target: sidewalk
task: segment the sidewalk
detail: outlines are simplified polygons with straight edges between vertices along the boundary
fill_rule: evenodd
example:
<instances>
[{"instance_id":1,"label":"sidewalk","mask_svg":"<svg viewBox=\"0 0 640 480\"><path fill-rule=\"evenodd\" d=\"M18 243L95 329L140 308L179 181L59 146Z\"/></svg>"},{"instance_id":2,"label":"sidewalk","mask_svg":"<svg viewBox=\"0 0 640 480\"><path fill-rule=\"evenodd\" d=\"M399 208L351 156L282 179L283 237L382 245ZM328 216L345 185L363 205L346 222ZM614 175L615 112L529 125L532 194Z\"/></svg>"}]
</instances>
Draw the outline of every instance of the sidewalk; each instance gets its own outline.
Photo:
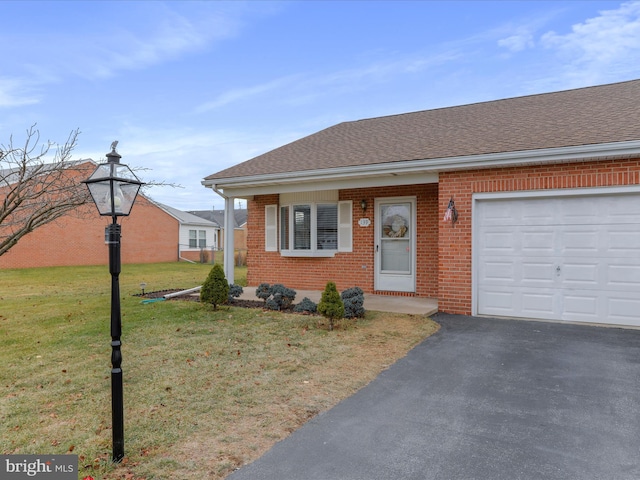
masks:
<instances>
[{"instance_id":1,"label":"sidewalk","mask_svg":"<svg viewBox=\"0 0 640 480\"><path fill-rule=\"evenodd\" d=\"M364 306L365 310L403 313L405 314L424 315L431 316L438 312L438 303L436 299L421 297L415 297L393 296L369 294L365 293L365 297ZM296 290L296 303L307 297L314 302L318 303L321 297L322 291ZM255 294L257 287L250 287L243 287L244 292L239 298L246 300L258 300Z\"/></svg>"}]
</instances>

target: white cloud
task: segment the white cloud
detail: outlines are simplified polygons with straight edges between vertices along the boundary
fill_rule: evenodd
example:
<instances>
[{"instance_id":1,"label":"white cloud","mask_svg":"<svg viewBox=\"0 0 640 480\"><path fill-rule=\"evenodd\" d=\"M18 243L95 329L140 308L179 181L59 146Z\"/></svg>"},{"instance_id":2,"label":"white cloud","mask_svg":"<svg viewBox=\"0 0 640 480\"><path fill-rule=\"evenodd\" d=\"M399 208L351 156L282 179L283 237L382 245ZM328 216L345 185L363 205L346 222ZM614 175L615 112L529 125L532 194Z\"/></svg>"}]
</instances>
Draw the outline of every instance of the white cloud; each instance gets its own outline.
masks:
<instances>
[{"instance_id":1,"label":"white cloud","mask_svg":"<svg viewBox=\"0 0 640 480\"><path fill-rule=\"evenodd\" d=\"M498 41L498 46L504 47L513 52L518 52L524 50L528 48L533 48L535 44L532 33L527 32L523 32L518 34L507 37Z\"/></svg>"},{"instance_id":2,"label":"white cloud","mask_svg":"<svg viewBox=\"0 0 640 480\"><path fill-rule=\"evenodd\" d=\"M246 12L242 7L234 8L213 2L191 5L188 16L177 12L183 5L154 2L142 2L133 8L126 3L115 2L111 4L103 4L112 17L118 17L121 21L110 21L105 32L104 23L97 17L81 23L71 32L64 28L37 31L33 34L15 33L3 35L4 45L0 48L7 61L13 62L15 75L10 82L19 83L19 76L28 77L33 85L44 85L60 82L72 76L92 79L113 77L124 71L138 70L178 59L183 56L211 47L217 41L234 36L240 30ZM23 97L15 94L9 95L6 84L0 83L0 106L16 103Z\"/></svg>"},{"instance_id":3,"label":"white cloud","mask_svg":"<svg viewBox=\"0 0 640 480\"><path fill-rule=\"evenodd\" d=\"M595 82L606 80L608 75L622 76L640 73L640 1L623 3L618 9L602 11L598 16L572 26L570 33L562 34L551 31L541 36L541 43L544 47L557 51L567 63L570 70L569 74L576 77L589 78Z\"/></svg>"},{"instance_id":4,"label":"white cloud","mask_svg":"<svg viewBox=\"0 0 640 480\"><path fill-rule=\"evenodd\" d=\"M279 89L291 86L300 76L292 75L276 79L266 83L244 88L235 88L221 94L213 100L204 103L195 108L195 112L201 113L216 109L238 101L242 101L249 100L254 97Z\"/></svg>"},{"instance_id":5,"label":"white cloud","mask_svg":"<svg viewBox=\"0 0 640 480\"><path fill-rule=\"evenodd\" d=\"M138 30L134 33L122 27L114 29L108 37L102 35L96 36L89 41L75 47L74 63L78 66L68 65L76 74L86 77L110 77L121 71L141 69L177 58L181 55L197 51L206 47L214 41L232 35L236 26L235 21L223 16L212 16L206 19L190 20L173 12L169 12L166 17L149 31Z\"/></svg>"},{"instance_id":6,"label":"white cloud","mask_svg":"<svg viewBox=\"0 0 640 480\"><path fill-rule=\"evenodd\" d=\"M284 134L280 135L270 132L263 134L225 130L202 131L189 128L152 129L126 123L113 138L104 138L105 151L76 151L73 158L91 158L98 162L103 162L111 141L117 138L122 140L118 146L118 151L122 156L122 162L132 168L144 182L162 182L181 186L181 188L154 186L146 190L146 194L155 200L182 210L209 209L215 202L216 208L222 208L223 200L211 190L202 186L201 182L204 177L298 138L298 134Z\"/></svg>"},{"instance_id":7,"label":"white cloud","mask_svg":"<svg viewBox=\"0 0 640 480\"><path fill-rule=\"evenodd\" d=\"M279 78L260 84L243 88L235 88L222 93L212 100L199 105L194 109L198 113L202 113L238 102L248 101L267 94L286 105L302 105L317 101L318 98L351 92L355 90L364 90L369 87L371 83L391 81L399 76L417 73L456 60L461 55L453 48L452 50L428 55L415 54L399 60L393 55L391 60L383 60L360 67L319 74L315 73L298 73ZM272 95L273 91L285 92L281 95Z\"/></svg>"},{"instance_id":8,"label":"white cloud","mask_svg":"<svg viewBox=\"0 0 640 480\"><path fill-rule=\"evenodd\" d=\"M14 107L28 105L38 103L40 99L39 96L35 94L29 86L28 82L17 78L0 78L0 108L7 107Z\"/></svg>"}]
</instances>

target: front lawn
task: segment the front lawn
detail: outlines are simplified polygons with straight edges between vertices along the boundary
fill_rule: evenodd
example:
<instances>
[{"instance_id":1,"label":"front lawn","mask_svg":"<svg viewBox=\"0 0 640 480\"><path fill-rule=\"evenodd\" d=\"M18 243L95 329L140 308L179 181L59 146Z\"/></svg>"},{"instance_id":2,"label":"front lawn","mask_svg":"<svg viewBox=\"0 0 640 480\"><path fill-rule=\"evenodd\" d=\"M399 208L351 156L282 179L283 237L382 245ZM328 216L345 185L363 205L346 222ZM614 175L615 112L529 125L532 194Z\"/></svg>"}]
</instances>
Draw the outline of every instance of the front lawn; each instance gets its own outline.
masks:
<instances>
[{"instance_id":1,"label":"front lawn","mask_svg":"<svg viewBox=\"0 0 640 480\"><path fill-rule=\"evenodd\" d=\"M123 362L125 397L125 460L115 468L109 461L111 453L110 348L109 326L110 280L107 266L6 270L0 272L0 412L0 454L54 454L73 453L79 455L79 479L89 475L96 479L221 479L238 466L253 460L316 414L327 409L365 385L380 372L437 329L437 325L426 317L370 312L358 322L347 322L332 333L316 327L318 318L251 309L221 307L217 312L196 302L171 301L143 304L137 294L143 281L147 290L186 289L202 284L212 265L176 264L124 265L120 276L123 323ZM242 282L242 271L236 273L237 283Z\"/></svg>"}]
</instances>

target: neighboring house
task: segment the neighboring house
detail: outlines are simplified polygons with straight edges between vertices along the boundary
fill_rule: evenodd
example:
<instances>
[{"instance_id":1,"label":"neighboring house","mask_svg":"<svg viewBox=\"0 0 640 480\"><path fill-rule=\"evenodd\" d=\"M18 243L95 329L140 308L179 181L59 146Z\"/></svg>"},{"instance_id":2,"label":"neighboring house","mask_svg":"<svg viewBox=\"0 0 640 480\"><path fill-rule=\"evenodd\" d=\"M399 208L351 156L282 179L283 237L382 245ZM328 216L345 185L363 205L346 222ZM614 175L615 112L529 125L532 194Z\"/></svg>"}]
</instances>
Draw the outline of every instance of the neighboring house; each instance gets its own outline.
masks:
<instances>
[{"instance_id":1,"label":"neighboring house","mask_svg":"<svg viewBox=\"0 0 640 480\"><path fill-rule=\"evenodd\" d=\"M112 219L99 216L96 206L91 202L86 205L61 217L55 221L40 227L23 237L19 242L0 258L0 268L22 268L56 266L108 264L108 248L105 242L105 227ZM178 223L171 217L143 195L139 193L129 217L121 217L122 231L122 244L121 255L123 263L148 263L177 261L176 240L178 236ZM78 169L78 182L86 179L97 166L91 159L83 162L74 162L74 169Z\"/></svg>"},{"instance_id":2,"label":"neighboring house","mask_svg":"<svg viewBox=\"0 0 640 480\"><path fill-rule=\"evenodd\" d=\"M452 313L619 324L640 326L640 80L341 123L207 177L202 184L224 194L228 206L236 198L248 199L248 283L277 282L298 289L321 289L331 279L342 289L356 285L366 292L438 298L439 310ZM457 216L447 207L454 204Z\"/></svg>"},{"instance_id":3,"label":"neighboring house","mask_svg":"<svg viewBox=\"0 0 640 480\"><path fill-rule=\"evenodd\" d=\"M247 227L247 217L248 219L247 209L239 209L235 208L233 213L234 229L234 248L238 251L247 251L246 235ZM224 249L224 238L222 234L224 230L222 227L225 223L225 210L207 210L189 211L188 213L192 214L218 224L221 227L218 233L217 244L219 249Z\"/></svg>"},{"instance_id":4,"label":"neighboring house","mask_svg":"<svg viewBox=\"0 0 640 480\"><path fill-rule=\"evenodd\" d=\"M163 204L157 203L158 206L178 221L179 225L178 246L178 254L180 259L190 261L208 263L213 261L214 252L220 248L219 244L220 232L221 227L217 222L195 215L192 213L179 210Z\"/></svg>"}]
</instances>

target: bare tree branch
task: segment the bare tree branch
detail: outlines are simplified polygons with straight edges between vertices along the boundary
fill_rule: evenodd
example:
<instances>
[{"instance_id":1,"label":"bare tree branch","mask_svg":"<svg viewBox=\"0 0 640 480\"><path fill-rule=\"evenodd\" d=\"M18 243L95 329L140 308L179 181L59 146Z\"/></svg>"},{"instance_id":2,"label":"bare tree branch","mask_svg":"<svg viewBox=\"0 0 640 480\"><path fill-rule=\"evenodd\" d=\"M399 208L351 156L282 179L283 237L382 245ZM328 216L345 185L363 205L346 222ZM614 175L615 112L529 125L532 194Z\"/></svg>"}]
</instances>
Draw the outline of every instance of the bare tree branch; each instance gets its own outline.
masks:
<instances>
[{"instance_id":1,"label":"bare tree branch","mask_svg":"<svg viewBox=\"0 0 640 480\"><path fill-rule=\"evenodd\" d=\"M24 146L16 146L11 135L8 145L0 144L0 255L4 254L24 236L41 226L54 221L64 215L91 201L87 189L80 181L88 173L79 169L82 162L71 162L71 155L77 143L79 130L72 131L65 143L61 145L48 141L40 145L40 134L35 125L27 130ZM49 156L53 152L53 161Z\"/></svg>"},{"instance_id":2,"label":"bare tree branch","mask_svg":"<svg viewBox=\"0 0 640 480\"><path fill-rule=\"evenodd\" d=\"M72 131L64 144L60 145L50 141L40 144L40 133L34 124L26 132L26 138L22 146L16 146L12 135L7 145L0 144L0 256L6 253L23 237L38 228L54 221L67 214L81 215L87 210L79 208L92 202L88 190L82 181L90 175L94 166L89 164L87 160L72 161L71 157L80 133L78 129ZM144 188L159 186L183 187L177 184L154 180L145 183ZM149 169L134 167L133 171L145 171Z\"/></svg>"}]
</instances>

